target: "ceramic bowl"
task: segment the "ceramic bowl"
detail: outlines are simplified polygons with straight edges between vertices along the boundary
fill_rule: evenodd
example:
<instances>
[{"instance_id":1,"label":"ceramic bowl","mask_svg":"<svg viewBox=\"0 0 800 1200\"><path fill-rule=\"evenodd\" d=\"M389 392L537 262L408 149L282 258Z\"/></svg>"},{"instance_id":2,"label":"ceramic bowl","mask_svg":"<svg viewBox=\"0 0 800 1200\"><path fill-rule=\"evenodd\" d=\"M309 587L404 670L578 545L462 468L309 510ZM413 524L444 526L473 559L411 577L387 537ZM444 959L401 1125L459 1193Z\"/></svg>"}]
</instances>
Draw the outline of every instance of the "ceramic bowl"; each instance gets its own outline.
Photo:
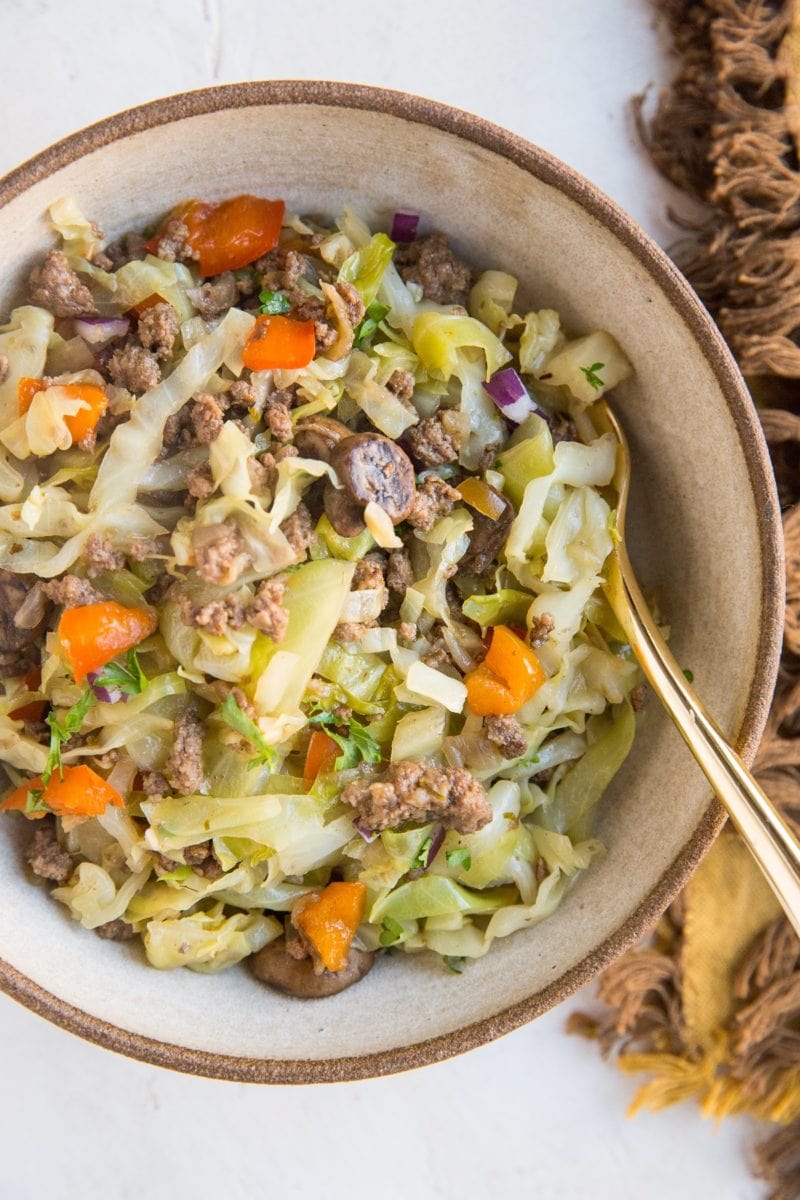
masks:
<instances>
[{"instance_id":1,"label":"ceramic bowl","mask_svg":"<svg viewBox=\"0 0 800 1200\"><path fill-rule=\"evenodd\" d=\"M693 670L697 689L746 759L751 759L764 725L779 656L782 621L782 567L779 510L767 452L751 400L728 352L699 301L664 255L627 216L588 182L535 146L475 116L404 94L334 83L268 82L241 84L171 97L102 121L44 151L0 182L0 312L5 313L21 293L28 270L52 240L44 213L55 197L72 194L109 235L146 224L185 196L215 199L245 191L284 198L293 211L336 213L348 203L382 226L396 206L421 210L429 228L442 228L473 265L511 270L535 305L556 308L572 331L608 328L626 348L637 375L613 394L632 446L635 482L629 519L633 558L644 584L657 589L678 660ZM597 833L608 847L545 924L501 941L458 977L431 956L385 958L361 985L325 1001L296 1001L263 988L242 968L214 976L151 970L131 947L103 942L73 923L42 887L32 887L22 866L23 821L7 819L0 830L0 984L9 994L52 1021L107 1047L175 1069L240 1080L283 1083L343 1080L397 1071L454 1055L511 1030L557 1004L638 939L678 891L720 828L723 817L704 780L655 700L650 698L630 757L603 802Z\"/></svg>"}]
</instances>

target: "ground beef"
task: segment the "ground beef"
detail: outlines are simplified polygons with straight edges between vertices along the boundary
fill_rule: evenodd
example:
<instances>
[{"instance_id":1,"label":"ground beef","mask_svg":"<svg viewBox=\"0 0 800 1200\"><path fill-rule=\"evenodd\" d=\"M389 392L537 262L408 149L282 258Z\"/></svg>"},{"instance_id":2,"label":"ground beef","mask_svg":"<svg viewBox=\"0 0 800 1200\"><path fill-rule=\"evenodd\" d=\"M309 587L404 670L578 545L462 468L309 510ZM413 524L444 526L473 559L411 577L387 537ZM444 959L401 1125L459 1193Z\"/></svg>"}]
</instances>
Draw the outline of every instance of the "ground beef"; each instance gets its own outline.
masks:
<instances>
[{"instance_id":1,"label":"ground beef","mask_svg":"<svg viewBox=\"0 0 800 1200\"><path fill-rule=\"evenodd\" d=\"M190 866L198 873L209 879L219 879L224 872L208 841L197 845L184 848L183 854L185 863Z\"/></svg>"},{"instance_id":2,"label":"ground beef","mask_svg":"<svg viewBox=\"0 0 800 1200\"><path fill-rule=\"evenodd\" d=\"M156 386L161 381L161 370L155 356L149 351L140 346L129 344L114 351L108 361L106 369L113 382L117 385L135 393L142 393Z\"/></svg>"},{"instance_id":3,"label":"ground beef","mask_svg":"<svg viewBox=\"0 0 800 1200\"><path fill-rule=\"evenodd\" d=\"M513 759L521 757L527 750L528 743L526 734L522 726L515 716L511 715L489 716L485 721L484 728L488 739L499 748L505 759Z\"/></svg>"},{"instance_id":4,"label":"ground beef","mask_svg":"<svg viewBox=\"0 0 800 1200\"><path fill-rule=\"evenodd\" d=\"M360 294L352 283L345 281L338 281L335 285L335 289L344 302L345 314L350 325L355 328L365 316L365 306ZM333 318L333 309L329 303L328 308L329 318Z\"/></svg>"},{"instance_id":5,"label":"ground beef","mask_svg":"<svg viewBox=\"0 0 800 1200\"><path fill-rule=\"evenodd\" d=\"M73 861L71 855L64 850L58 842L55 821L48 817L38 821L31 841L26 852L26 859L34 874L44 879L63 884L70 878L73 870Z\"/></svg>"},{"instance_id":6,"label":"ground beef","mask_svg":"<svg viewBox=\"0 0 800 1200\"><path fill-rule=\"evenodd\" d=\"M144 348L153 352L158 360L169 358L172 353L179 330L178 316L172 305L166 302L159 302L145 310L138 319L139 340Z\"/></svg>"},{"instance_id":7,"label":"ground beef","mask_svg":"<svg viewBox=\"0 0 800 1200\"><path fill-rule=\"evenodd\" d=\"M152 557L169 553L169 545L160 545L158 540L152 538L140 537L132 539L128 551L128 557L135 562L143 562Z\"/></svg>"},{"instance_id":8,"label":"ground beef","mask_svg":"<svg viewBox=\"0 0 800 1200\"><path fill-rule=\"evenodd\" d=\"M117 571L125 567L126 556L124 552L115 549L111 541L100 534L94 533L88 537L85 548L85 555L87 563L87 574L93 578L105 571Z\"/></svg>"},{"instance_id":9,"label":"ground beef","mask_svg":"<svg viewBox=\"0 0 800 1200\"><path fill-rule=\"evenodd\" d=\"M184 592L177 591L176 597L182 622L187 625L207 629L210 633L220 636L224 635L228 628L239 629L245 622L245 608L241 599L233 594L220 599L212 600L200 605L194 606Z\"/></svg>"},{"instance_id":10,"label":"ground beef","mask_svg":"<svg viewBox=\"0 0 800 1200\"><path fill-rule=\"evenodd\" d=\"M577 428L574 422L565 416L559 415L554 420L551 426L552 436L554 444L564 441L572 441L577 440Z\"/></svg>"},{"instance_id":11,"label":"ground beef","mask_svg":"<svg viewBox=\"0 0 800 1200\"><path fill-rule=\"evenodd\" d=\"M342 622L335 627L333 637L336 641L343 643L354 643L359 641L363 638L370 628L373 628L375 623L368 624L363 622Z\"/></svg>"},{"instance_id":12,"label":"ground beef","mask_svg":"<svg viewBox=\"0 0 800 1200\"><path fill-rule=\"evenodd\" d=\"M645 684L639 684L632 689L630 693L630 698L631 706L634 712L640 712L645 706L647 693Z\"/></svg>"},{"instance_id":13,"label":"ground beef","mask_svg":"<svg viewBox=\"0 0 800 1200\"><path fill-rule=\"evenodd\" d=\"M197 572L206 582L226 585L234 583L252 562L251 557L238 525L234 519L229 517L224 522L212 525L195 527L192 531L191 537Z\"/></svg>"},{"instance_id":14,"label":"ground beef","mask_svg":"<svg viewBox=\"0 0 800 1200\"><path fill-rule=\"evenodd\" d=\"M529 634L529 639L530 643L534 648L543 645L555 627L553 617L548 613L544 613L538 618L534 619Z\"/></svg>"},{"instance_id":15,"label":"ground beef","mask_svg":"<svg viewBox=\"0 0 800 1200\"><path fill-rule=\"evenodd\" d=\"M7 356L0 354L0 385L2 385L7 379L9 371L9 361Z\"/></svg>"},{"instance_id":16,"label":"ground beef","mask_svg":"<svg viewBox=\"0 0 800 1200\"><path fill-rule=\"evenodd\" d=\"M412 642L417 638L417 627L415 622L401 621L398 627L398 637L401 641Z\"/></svg>"},{"instance_id":17,"label":"ground beef","mask_svg":"<svg viewBox=\"0 0 800 1200\"><path fill-rule=\"evenodd\" d=\"M465 304L472 280L471 269L450 250L443 233L434 232L397 249L394 260L404 280L422 286L424 298L442 304Z\"/></svg>"},{"instance_id":18,"label":"ground beef","mask_svg":"<svg viewBox=\"0 0 800 1200\"><path fill-rule=\"evenodd\" d=\"M165 261L171 262L197 258L198 254L188 245L189 233L188 226L181 220L171 218L165 224L158 237L156 253L159 258Z\"/></svg>"},{"instance_id":19,"label":"ground beef","mask_svg":"<svg viewBox=\"0 0 800 1200\"><path fill-rule=\"evenodd\" d=\"M193 468L187 473L186 484L189 495L197 499L204 500L211 496L215 490L215 486L210 465L207 461Z\"/></svg>"},{"instance_id":20,"label":"ground beef","mask_svg":"<svg viewBox=\"0 0 800 1200\"><path fill-rule=\"evenodd\" d=\"M409 523L416 528L426 532L431 530L438 519L450 513L455 504L461 500L460 493L437 476L428 476L417 490L412 511L408 518Z\"/></svg>"},{"instance_id":21,"label":"ground beef","mask_svg":"<svg viewBox=\"0 0 800 1200\"><path fill-rule=\"evenodd\" d=\"M282 603L285 589L285 581L278 579L269 579L260 584L255 595L246 607L246 618L249 623L266 634L274 642L281 642L285 636L288 627L289 613Z\"/></svg>"},{"instance_id":22,"label":"ground beef","mask_svg":"<svg viewBox=\"0 0 800 1200\"><path fill-rule=\"evenodd\" d=\"M385 587L384 575L380 563L371 558L366 558L356 563L351 585L351 590L373 590Z\"/></svg>"},{"instance_id":23,"label":"ground beef","mask_svg":"<svg viewBox=\"0 0 800 1200\"><path fill-rule=\"evenodd\" d=\"M38 641L46 610L44 602L47 592L41 587L41 606L37 597L37 606L41 607L41 613L35 612L31 618L36 622L30 629L16 625L15 616L37 582L28 578L0 569L0 676L9 677L24 674L40 660Z\"/></svg>"},{"instance_id":24,"label":"ground beef","mask_svg":"<svg viewBox=\"0 0 800 1200\"><path fill-rule=\"evenodd\" d=\"M389 589L403 595L409 587L413 585L415 578L409 554L405 549L398 549L390 553L386 577L386 582Z\"/></svg>"},{"instance_id":25,"label":"ground beef","mask_svg":"<svg viewBox=\"0 0 800 1200\"><path fill-rule=\"evenodd\" d=\"M193 708L185 708L175 720L172 748L165 767L165 775L171 787L180 795L189 795L197 792L204 779L202 756L204 725Z\"/></svg>"},{"instance_id":26,"label":"ground beef","mask_svg":"<svg viewBox=\"0 0 800 1200\"><path fill-rule=\"evenodd\" d=\"M296 511L283 521L280 527L298 558L305 557L305 553L314 538L314 526L310 511L303 502L299 502Z\"/></svg>"},{"instance_id":27,"label":"ground beef","mask_svg":"<svg viewBox=\"0 0 800 1200\"><path fill-rule=\"evenodd\" d=\"M317 352L325 351L331 347L337 339L338 333L336 326L328 320L329 310L325 302L317 297L298 292L293 295L294 302L291 312L292 318L299 321L313 320L315 325L315 348Z\"/></svg>"},{"instance_id":28,"label":"ground beef","mask_svg":"<svg viewBox=\"0 0 800 1200\"><path fill-rule=\"evenodd\" d=\"M253 407L257 405L258 398L254 385L246 380L240 379L235 381L224 395L230 408L239 408L246 413Z\"/></svg>"},{"instance_id":29,"label":"ground beef","mask_svg":"<svg viewBox=\"0 0 800 1200\"><path fill-rule=\"evenodd\" d=\"M170 789L168 782L165 776L162 772L149 770L143 770L141 778L141 789L147 796L158 796L162 797L168 793Z\"/></svg>"},{"instance_id":30,"label":"ground beef","mask_svg":"<svg viewBox=\"0 0 800 1200\"><path fill-rule=\"evenodd\" d=\"M279 442L284 443L291 441L293 434L293 426L288 405L281 399L271 397L266 411L266 418L272 437Z\"/></svg>"},{"instance_id":31,"label":"ground beef","mask_svg":"<svg viewBox=\"0 0 800 1200\"><path fill-rule=\"evenodd\" d=\"M72 608L101 602L106 598L86 580L70 574L50 580L43 586L48 599L65 608Z\"/></svg>"},{"instance_id":32,"label":"ground beef","mask_svg":"<svg viewBox=\"0 0 800 1200\"><path fill-rule=\"evenodd\" d=\"M299 452L294 445L282 445L276 447L271 451L265 452L258 456L257 462L265 471L264 480L266 487L274 491L277 481L277 467L280 462L289 457L299 457Z\"/></svg>"},{"instance_id":33,"label":"ground beef","mask_svg":"<svg viewBox=\"0 0 800 1200\"><path fill-rule=\"evenodd\" d=\"M406 401L410 400L413 394L415 386L415 378L412 372L398 367L389 378L386 385L389 391L396 395L399 400Z\"/></svg>"},{"instance_id":34,"label":"ground beef","mask_svg":"<svg viewBox=\"0 0 800 1200\"><path fill-rule=\"evenodd\" d=\"M105 247L105 254L111 261L113 267L117 269L129 262L143 259L147 253L144 234L134 231L129 231Z\"/></svg>"},{"instance_id":35,"label":"ground beef","mask_svg":"<svg viewBox=\"0 0 800 1200\"><path fill-rule=\"evenodd\" d=\"M235 277L231 271L226 271L196 288L190 289L187 293L190 300L198 310L201 317L205 320L213 320L220 316L237 303L239 295Z\"/></svg>"},{"instance_id":36,"label":"ground beef","mask_svg":"<svg viewBox=\"0 0 800 1200\"><path fill-rule=\"evenodd\" d=\"M75 317L84 314L94 314L97 310L91 293L71 267L63 251L54 249L48 253L42 265L34 269L30 276L31 298L34 304L39 305L58 317Z\"/></svg>"},{"instance_id":37,"label":"ground beef","mask_svg":"<svg viewBox=\"0 0 800 1200\"><path fill-rule=\"evenodd\" d=\"M196 441L202 445L208 445L215 440L221 431L224 420L223 412L215 397L209 393L200 393L193 402L190 411L190 418L194 431Z\"/></svg>"},{"instance_id":38,"label":"ground beef","mask_svg":"<svg viewBox=\"0 0 800 1200\"><path fill-rule=\"evenodd\" d=\"M249 478L251 491L256 495L264 495L269 489L269 471L266 465L257 459L249 456L246 464Z\"/></svg>"},{"instance_id":39,"label":"ground beef","mask_svg":"<svg viewBox=\"0 0 800 1200\"><path fill-rule=\"evenodd\" d=\"M136 932L133 926L127 922L118 918L95 927L94 932L100 937L107 940L118 941L125 941L130 940L136 936Z\"/></svg>"},{"instance_id":40,"label":"ground beef","mask_svg":"<svg viewBox=\"0 0 800 1200\"><path fill-rule=\"evenodd\" d=\"M419 824L434 820L463 834L475 833L492 819L492 810L482 785L465 768L448 768L443 770L404 760L392 764L379 779L359 778L347 785L342 794L342 800L357 809L360 825L373 830L395 828L409 821Z\"/></svg>"},{"instance_id":41,"label":"ground beef","mask_svg":"<svg viewBox=\"0 0 800 1200\"><path fill-rule=\"evenodd\" d=\"M442 422L442 416L438 412L435 416L425 419L407 431L405 439L412 457L419 463L426 467L434 467L457 460L459 448L451 434L446 431Z\"/></svg>"}]
</instances>

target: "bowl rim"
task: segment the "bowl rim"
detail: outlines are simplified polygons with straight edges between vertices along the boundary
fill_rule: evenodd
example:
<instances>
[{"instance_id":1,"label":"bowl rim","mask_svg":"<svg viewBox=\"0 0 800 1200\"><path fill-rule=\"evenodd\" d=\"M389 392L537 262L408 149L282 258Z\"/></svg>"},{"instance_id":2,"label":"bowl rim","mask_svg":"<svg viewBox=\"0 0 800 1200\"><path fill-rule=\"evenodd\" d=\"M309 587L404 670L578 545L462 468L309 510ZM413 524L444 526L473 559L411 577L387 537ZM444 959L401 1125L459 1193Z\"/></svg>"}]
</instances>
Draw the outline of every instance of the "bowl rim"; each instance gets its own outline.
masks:
<instances>
[{"instance_id":1,"label":"bowl rim","mask_svg":"<svg viewBox=\"0 0 800 1200\"><path fill-rule=\"evenodd\" d=\"M309 80L267 80L227 84L175 94L119 112L56 142L0 178L0 208L59 169L110 143L149 129L199 115L240 108L286 105L319 105L381 112L443 131L501 155L574 201L622 242L666 296L703 351L728 406L741 446L756 504L762 568L760 638L749 698L734 744L748 764L753 759L767 719L782 646L784 591L783 543L779 504L769 455L753 402L728 347L695 292L668 258L630 216L590 182L548 152L488 120L449 105L404 92L344 82ZM568 997L640 938L676 896L713 841L726 819L722 806L712 797L691 837L638 908L590 954L543 989L496 1014L440 1036L388 1051L328 1059L261 1059L207 1052L163 1042L123 1029L68 1004L0 958L0 989L35 1013L89 1041L132 1058L186 1073L240 1082L294 1084L347 1081L381 1076L430 1064L473 1049L523 1025Z\"/></svg>"}]
</instances>

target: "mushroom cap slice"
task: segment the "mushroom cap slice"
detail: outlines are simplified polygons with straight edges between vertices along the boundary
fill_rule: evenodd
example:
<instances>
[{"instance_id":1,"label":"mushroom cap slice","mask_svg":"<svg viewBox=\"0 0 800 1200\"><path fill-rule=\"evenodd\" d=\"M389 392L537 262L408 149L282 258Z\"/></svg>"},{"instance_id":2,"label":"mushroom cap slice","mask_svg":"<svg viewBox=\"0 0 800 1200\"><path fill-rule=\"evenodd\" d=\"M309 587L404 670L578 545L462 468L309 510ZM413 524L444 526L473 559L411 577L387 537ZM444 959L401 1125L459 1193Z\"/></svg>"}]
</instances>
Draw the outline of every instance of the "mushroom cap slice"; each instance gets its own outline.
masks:
<instances>
[{"instance_id":1,"label":"mushroom cap slice","mask_svg":"<svg viewBox=\"0 0 800 1200\"><path fill-rule=\"evenodd\" d=\"M379 434L364 433L351 436L338 443L332 452L330 461L350 498L363 508L370 500L379 505L396 525L407 518L412 510L416 494L415 473L411 460L402 448L389 438Z\"/></svg>"},{"instance_id":2,"label":"mushroom cap slice","mask_svg":"<svg viewBox=\"0 0 800 1200\"><path fill-rule=\"evenodd\" d=\"M260 981L298 998L322 998L333 995L360 981L370 970L374 962L375 954L351 947L347 963L343 970L334 974L325 971L320 974L315 973L312 958L296 959L287 953L285 939L281 937L266 946L251 957L249 961L252 971Z\"/></svg>"}]
</instances>

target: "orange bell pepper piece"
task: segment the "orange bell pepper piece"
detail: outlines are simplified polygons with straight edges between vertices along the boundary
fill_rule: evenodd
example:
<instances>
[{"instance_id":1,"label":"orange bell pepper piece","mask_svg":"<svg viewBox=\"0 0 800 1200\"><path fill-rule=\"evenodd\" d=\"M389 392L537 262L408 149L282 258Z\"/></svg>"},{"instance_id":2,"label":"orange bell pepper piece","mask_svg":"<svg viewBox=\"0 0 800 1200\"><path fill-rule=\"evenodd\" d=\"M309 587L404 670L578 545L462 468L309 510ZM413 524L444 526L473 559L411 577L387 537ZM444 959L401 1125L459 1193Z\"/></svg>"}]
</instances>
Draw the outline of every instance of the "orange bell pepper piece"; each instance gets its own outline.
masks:
<instances>
[{"instance_id":1,"label":"orange bell pepper piece","mask_svg":"<svg viewBox=\"0 0 800 1200\"><path fill-rule=\"evenodd\" d=\"M284 316L264 316L257 317L256 323L245 345L243 352L243 364L251 370L282 369L296 369L308 365L315 356L315 328L313 320L300 321Z\"/></svg>"},{"instance_id":2,"label":"orange bell pepper piece","mask_svg":"<svg viewBox=\"0 0 800 1200\"><path fill-rule=\"evenodd\" d=\"M498 518L504 511L505 505L501 496L493 489L483 481L471 475L455 487L466 503L482 514L490 518Z\"/></svg>"},{"instance_id":3,"label":"orange bell pepper piece","mask_svg":"<svg viewBox=\"0 0 800 1200\"><path fill-rule=\"evenodd\" d=\"M330 736L321 730L314 730L309 741L303 773L304 782L308 785L313 784L319 774L324 774L333 770L336 758L338 758L341 752L340 748Z\"/></svg>"},{"instance_id":4,"label":"orange bell pepper piece","mask_svg":"<svg viewBox=\"0 0 800 1200\"><path fill-rule=\"evenodd\" d=\"M366 886L362 883L333 882L321 891L299 902L299 910L292 918L294 924L312 944L326 970L336 974L346 966L352 941L364 914L366 899Z\"/></svg>"},{"instance_id":5,"label":"orange bell pepper piece","mask_svg":"<svg viewBox=\"0 0 800 1200\"><path fill-rule=\"evenodd\" d=\"M496 626L493 631L490 647L483 662L465 677L468 702L473 712L481 716L513 714L518 711L535 693L547 677L536 655L515 632L505 626Z\"/></svg>"},{"instance_id":6,"label":"orange bell pepper piece","mask_svg":"<svg viewBox=\"0 0 800 1200\"><path fill-rule=\"evenodd\" d=\"M99 420L108 407L108 402L104 389L96 385L84 383L74 383L55 385L62 388L68 398L82 401L85 406L73 415L64 417L65 423L70 433L73 443L78 443L96 428ZM27 412L36 394L46 388L42 380L23 376L18 382L18 409L20 417Z\"/></svg>"},{"instance_id":7,"label":"orange bell pepper piece","mask_svg":"<svg viewBox=\"0 0 800 1200\"><path fill-rule=\"evenodd\" d=\"M108 806L122 807L124 803L122 796L114 787L85 764L63 767L63 777L55 770L43 792L42 799L48 810L60 816L94 816L103 813ZM14 810L25 811L30 791L42 790L42 780L40 775L17 788L0 804L0 810ZM40 810L27 815L33 819L46 815Z\"/></svg>"},{"instance_id":8,"label":"orange bell pepper piece","mask_svg":"<svg viewBox=\"0 0 800 1200\"><path fill-rule=\"evenodd\" d=\"M127 608L113 601L102 602L66 609L60 619L57 632L65 657L73 671L76 682L83 682L88 672L98 670L119 654L135 646L155 631L158 624L156 614L148 610Z\"/></svg>"},{"instance_id":9,"label":"orange bell pepper piece","mask_svg":"<svg viewBox=\"0 0 800 1200\"><path fill-rule=\"evenodd\" d=\"M9 716L16 720L41 720L48 703L44 699L40 701L32 701L10 712ZM41 682L41 671L37 666L24 676L24 686L26 691L37 691Z\"/></svg>"},{"instance_id":10,"label":"orange bell pepper piece","mask_svg":"<svg viewBox=\"0 0 800 1200\"><path fill-rule=\"evenodd\" d=\"M240 195L216 204L210 204L195 200L185 202L172 211L168 219L182 221L188 229L187 244L197 258L201 274L205 276L215 275L227 270L236 270L253 262L274 248L279 239L285 207L283 200L274 201L250 195ZM145 245L148 250L157 254L160 234Z\"/></svg>"}]
</instances>

